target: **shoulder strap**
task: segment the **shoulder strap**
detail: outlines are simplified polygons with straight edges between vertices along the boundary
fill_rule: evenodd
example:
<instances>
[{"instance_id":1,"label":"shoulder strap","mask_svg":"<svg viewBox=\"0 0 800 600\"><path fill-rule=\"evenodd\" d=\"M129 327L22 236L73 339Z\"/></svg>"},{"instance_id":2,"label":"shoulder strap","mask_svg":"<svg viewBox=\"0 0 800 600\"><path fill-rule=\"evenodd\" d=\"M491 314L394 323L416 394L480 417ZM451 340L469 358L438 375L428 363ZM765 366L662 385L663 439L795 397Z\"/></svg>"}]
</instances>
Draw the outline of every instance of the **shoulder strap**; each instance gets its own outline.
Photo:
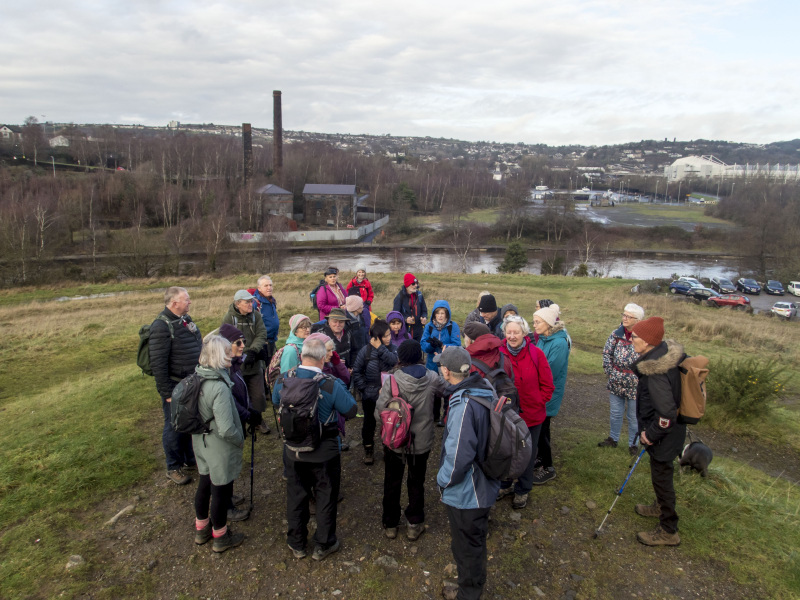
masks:
<instances>
[{"instance_id":1,"label":"shoulder strap","mask_svg":"<svg viewBox=\"0 0 800 600\"><path fill-rule=\"evenodd\" d=\"M483 361L472 356L472 364L478 367L483 372L485 376L488 375L491 370L489 366ZM501 354L501 361L502 359L502 352Z\"/></svg>"},{"instance_id":2,"label":"shoulder strap","mask_svg":"<svg viewBox=\"0 0 800 600\"><path fill-rule=\"evenodd\" d=\"M169 319L169 318L162 314L158 314L157 320L161 320L166 323L169 329L171 338L174 338L174 330L173 321Z\"/></svg>"}]
</instances>

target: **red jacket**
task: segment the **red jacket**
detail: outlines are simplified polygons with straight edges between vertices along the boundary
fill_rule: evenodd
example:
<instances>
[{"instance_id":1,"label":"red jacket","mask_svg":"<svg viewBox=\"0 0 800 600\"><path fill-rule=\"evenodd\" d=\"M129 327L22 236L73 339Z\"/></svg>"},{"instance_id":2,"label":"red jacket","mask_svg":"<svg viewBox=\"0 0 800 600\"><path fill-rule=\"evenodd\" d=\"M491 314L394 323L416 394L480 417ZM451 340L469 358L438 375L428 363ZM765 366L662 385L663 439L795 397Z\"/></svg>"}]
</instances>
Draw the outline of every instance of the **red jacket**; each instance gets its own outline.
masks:
<instances>
[{"instance_id":1,"label":"red jacket","mask_svg":"<svg viewBox=\"0 0 800 600\"><path fill-rule=\"evenodd\" d=\"M500 348L505 345L505 341L498 338L492 334L484 334L476 339L467 349L471 357L482 361L492 368L499 362L501 352ZM505 358L503 367L509 377L513 377L511 362ZM483 376L487 375L483 371L473 364L471 368L470 372L478 372Z\"/></svg>"},{"instance_id":2,"label":"red jacket","mask_svg":"<svg viewBox=\"0 0 800 600\"><path fill-rule=\"evenodd\" d=\"M350 288L356 287L364 303L372 304L374 297L373 290L371 284L367 278L366 278L359 284L356 277L354 277L347 286L346 290L349 294Z\"/></svg>"},{"instance_id":3,"label":"red jacket","mask_svg":"<svg viewBox=\"0 0 800 600\"><path fill-rule=\"evenodd\" d=\"M504 341L500 351L510 359L514 372L514 381L520 397L520 415L528 427L533 427L543 422L546 417L546 404L550 399L554 391L554 387L551 370L544 354L541 350L526 340L526 347L521 350L517 356L513 356L507 346L507 341Z\"/></svg>"}]
</instances>

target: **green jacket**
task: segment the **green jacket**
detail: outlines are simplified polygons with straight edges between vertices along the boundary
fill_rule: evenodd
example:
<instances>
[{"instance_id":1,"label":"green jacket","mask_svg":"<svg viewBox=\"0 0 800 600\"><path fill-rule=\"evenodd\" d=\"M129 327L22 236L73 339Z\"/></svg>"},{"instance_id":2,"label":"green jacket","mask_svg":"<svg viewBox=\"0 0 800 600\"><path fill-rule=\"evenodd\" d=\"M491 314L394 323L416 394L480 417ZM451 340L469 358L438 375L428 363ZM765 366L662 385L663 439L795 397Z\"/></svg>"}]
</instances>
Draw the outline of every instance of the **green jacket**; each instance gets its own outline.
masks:
<instances>
[{"instance_id":1,"label":"green jacket","mask_svg":"<svg viewBox=\"0 0 800 600\"><path fill-rule=\"evenodd\" d=\"M258 354L267 342L267 331L260 314L257 310L253 310L249 315L242 315L232 303L223 319L222 323L227 323L236 326L245 336L245 344L244 355ZM246 377L262 373L265 367L264 361L260 360L256 360L253 364L243 364L241 369L242 375Z\"/></svg>"},{"instance_id":2,"label":"green jacket","mask_svg":"<svg viewBox=\"0 0 800 600\"><path fill-rule=\"evenodd\" d=\"M233 480L240 474L242 466L242 451L244 443L244 434L231 391L233 385L226 370L216 370L197 365L196 372L207 380L203 382L199 398L199 412L204 421L213 418L209 425L211 432L207 434L197 434L192 436L192 443L198 466L198 472L202 475L210 475L211 483L218 486L225 485Z\"/></svg>"}]
</instances>

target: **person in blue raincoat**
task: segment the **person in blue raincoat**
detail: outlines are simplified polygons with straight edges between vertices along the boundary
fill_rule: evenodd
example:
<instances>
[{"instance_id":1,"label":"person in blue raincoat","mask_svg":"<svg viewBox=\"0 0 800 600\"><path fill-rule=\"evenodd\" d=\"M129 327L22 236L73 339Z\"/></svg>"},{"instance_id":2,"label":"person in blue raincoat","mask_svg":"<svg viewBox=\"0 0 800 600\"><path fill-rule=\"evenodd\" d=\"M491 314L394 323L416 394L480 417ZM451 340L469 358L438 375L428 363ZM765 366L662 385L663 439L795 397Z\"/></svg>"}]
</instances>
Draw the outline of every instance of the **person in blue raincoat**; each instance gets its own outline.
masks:
<instances>
[{"instance_id":1,"label":"person in blue raincoat","mask_svg":"<svg viewBox=\"0 0 800 600\"><path fill-rule=\"evenodd\" d=\"M461 337L459 325L452 320L449 302L442 300L437 300L434 305L431 319L425 326L420 342L422 349L427 355L426 367L430 370L438 372L438 366L434 361L435 356L441 353L446 346L461 346ZM441 397L437 395L434 400L434 419L441 428L444 424L440 417L441 407Z\"/></svg>"}]
</instances>

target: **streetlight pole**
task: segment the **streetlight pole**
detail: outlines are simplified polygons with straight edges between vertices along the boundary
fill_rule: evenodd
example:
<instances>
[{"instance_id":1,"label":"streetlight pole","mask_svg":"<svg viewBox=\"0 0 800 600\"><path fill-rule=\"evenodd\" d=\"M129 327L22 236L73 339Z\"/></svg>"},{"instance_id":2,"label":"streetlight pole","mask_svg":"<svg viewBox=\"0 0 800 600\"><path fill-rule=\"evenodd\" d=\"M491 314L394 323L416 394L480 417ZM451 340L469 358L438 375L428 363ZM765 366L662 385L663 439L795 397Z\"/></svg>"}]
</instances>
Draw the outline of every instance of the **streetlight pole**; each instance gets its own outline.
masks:
<instances>
[{"instance_id":1,"label":"streetlight pole","mask_svg":"<svg viewBox=\"0 0 800 600\"><path fill-rule=\"evenodd\" d=\"M679 187L677 197L677 201L679 204L681 200L680 191L682 183L682 180L680 180L679 183Z\"/></svg>"},{"instance_id":2,"label":"streetlight pole","mask_svg":"<svg viewBox=\"0 0 800 600\"><path fill-rule=\"evenodd\" d=\"M56 173L54 161L54 157L52 156L50 156L52 163L53 173L53 177L56 178Z\"/></svg>"}]
</instances>

